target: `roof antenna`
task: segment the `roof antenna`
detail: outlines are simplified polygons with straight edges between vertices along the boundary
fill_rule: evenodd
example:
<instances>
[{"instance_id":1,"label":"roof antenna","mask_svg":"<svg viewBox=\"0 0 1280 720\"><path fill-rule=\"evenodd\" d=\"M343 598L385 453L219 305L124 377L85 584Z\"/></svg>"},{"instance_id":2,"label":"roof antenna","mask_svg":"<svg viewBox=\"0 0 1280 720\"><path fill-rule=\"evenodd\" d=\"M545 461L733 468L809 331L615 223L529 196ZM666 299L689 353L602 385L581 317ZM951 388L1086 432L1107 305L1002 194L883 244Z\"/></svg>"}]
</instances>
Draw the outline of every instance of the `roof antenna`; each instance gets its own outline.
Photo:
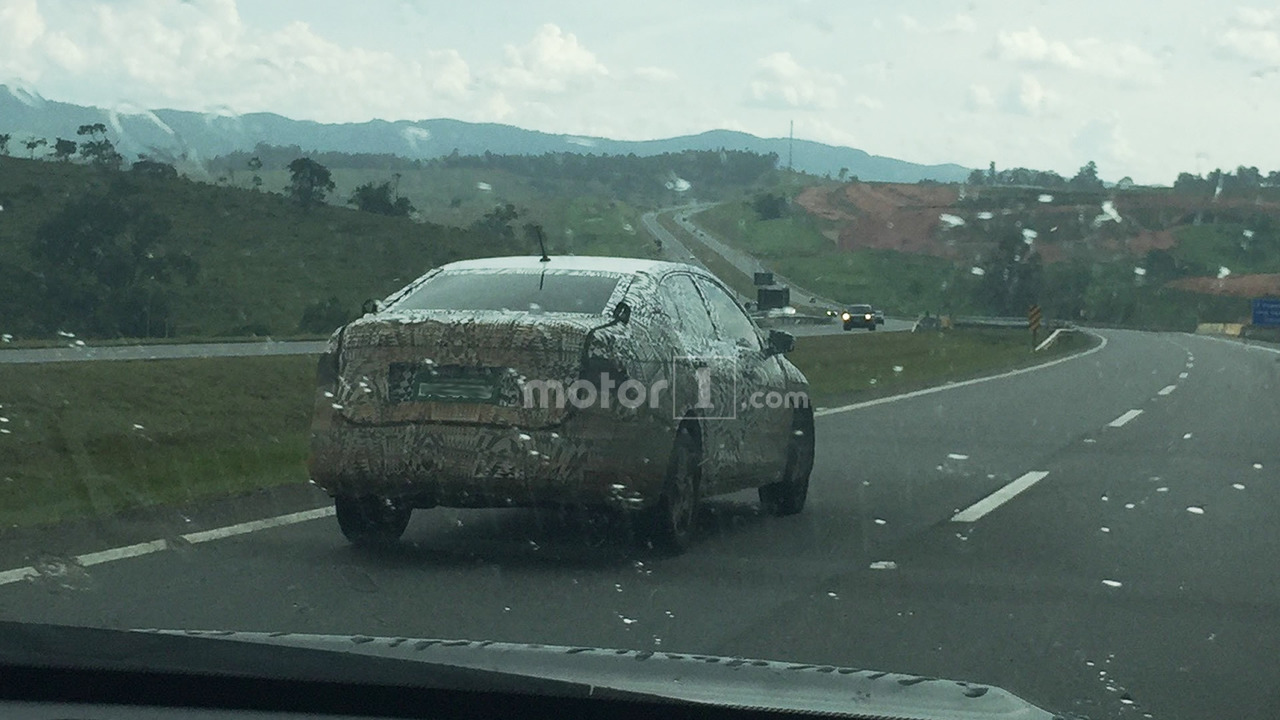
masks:
<instances>
[{"instance_id":1,"label":"roof antenna","mask_svg":"<svg viewBox=\"0 0 1280 720\"><path fill-rule=\"evenodd\" d=\"M537 237L540 247L542 255L541 254L540 262L549 262L550 258L547 254L545 244L545 240L543 231L541 225L534 225L533 230Z\"/></svg>"}]
</instances>

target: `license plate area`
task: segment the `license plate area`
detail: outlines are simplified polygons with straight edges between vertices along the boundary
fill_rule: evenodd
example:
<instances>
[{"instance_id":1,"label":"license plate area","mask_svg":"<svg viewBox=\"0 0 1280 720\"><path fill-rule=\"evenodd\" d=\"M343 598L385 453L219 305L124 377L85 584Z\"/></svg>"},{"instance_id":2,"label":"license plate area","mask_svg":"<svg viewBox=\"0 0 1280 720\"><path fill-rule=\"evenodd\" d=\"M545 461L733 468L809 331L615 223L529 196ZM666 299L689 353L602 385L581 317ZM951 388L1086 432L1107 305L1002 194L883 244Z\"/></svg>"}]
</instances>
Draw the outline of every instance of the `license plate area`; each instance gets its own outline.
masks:
<instances>
[{"instance_id":1,"label":"license plate area","mask_svg":"<svg viewBox=\"0 0 1280 720\"><path fill-rule=\"evenodd\" d=\"M516 392L514 373L505 368L454 366L441 366L411 363L392 363L389 369L388 382L389 398L392 403L448 403L510 405Z\"/></svg>"}]
</instances>

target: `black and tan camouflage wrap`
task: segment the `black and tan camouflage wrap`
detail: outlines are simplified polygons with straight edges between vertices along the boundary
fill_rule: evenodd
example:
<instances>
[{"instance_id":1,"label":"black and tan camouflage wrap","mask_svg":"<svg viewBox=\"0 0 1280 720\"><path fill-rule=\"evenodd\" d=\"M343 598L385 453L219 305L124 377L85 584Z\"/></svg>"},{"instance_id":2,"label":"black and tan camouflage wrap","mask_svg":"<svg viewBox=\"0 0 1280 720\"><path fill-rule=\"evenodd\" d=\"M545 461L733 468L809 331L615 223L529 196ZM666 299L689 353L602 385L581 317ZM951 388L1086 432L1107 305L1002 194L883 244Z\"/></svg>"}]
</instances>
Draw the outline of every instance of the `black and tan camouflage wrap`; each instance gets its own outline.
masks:
<instances>
[{"instance_id":1,"label":"black and tan camouflage wrap","mask_svg":"<svg viewBox=\"0 0 1280 720\"><path fill-rule=\"evenodd\" d=\"M696 388L688 377L684 357L710 358L726 367L751 350L719 344L716 338L684 336L657 300L659 281L671 272L705 273L681 264L618 260L618 269L600 270L622 278L600 315L483 311L396 311L395 303L435 271L385 301L390 308L355 321L331 335L322 363L336 363L336 379L319 372L309 464L312 480L332 495L397 497L419 506L488 507L580 504L638 508L655 501L661 491L673 440L680 422L695 422L702 445L703 494L711 495L754 486L781 476L792 410L751 411L742 405L754 390L807 391L803 375L781 356L755 359L766 371L711 385L712 405L729 418L700 420ZM675 386L635 409L613 402L588 408L526 406L528 383L554 381L568 387L582 376L585 365L614 368L649 389L664 381ZM486 378L497 390L496 400L485 402L418 402L411 388L415 374ZM632 309L630 322L610 324L613 307L624 300Z\"/></svg>"}]
</instances>

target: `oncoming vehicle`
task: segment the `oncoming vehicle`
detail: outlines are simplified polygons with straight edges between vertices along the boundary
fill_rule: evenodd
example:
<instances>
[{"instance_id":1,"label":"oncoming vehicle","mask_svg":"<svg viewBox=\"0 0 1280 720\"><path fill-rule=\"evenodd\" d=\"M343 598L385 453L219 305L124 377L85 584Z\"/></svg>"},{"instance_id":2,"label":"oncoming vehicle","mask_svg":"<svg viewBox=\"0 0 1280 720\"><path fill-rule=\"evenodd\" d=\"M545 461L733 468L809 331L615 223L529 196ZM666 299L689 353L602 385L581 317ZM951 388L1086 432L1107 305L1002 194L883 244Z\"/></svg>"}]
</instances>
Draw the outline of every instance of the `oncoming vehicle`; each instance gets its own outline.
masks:
<instances>
[{"instance_id":1,"label":"oncoming vehicle","mask_svg":"<svg viewBox=\"0 0 1280 720\"><path fill-rule=\"evenodd\" d=\"M876 328L877 322L873 308L869 305L852 305L845 310L841 315L843 326L843 330L847 331L857 327L862 327L873 332Z\"/></svg>"},{"instance_id":2,"label":"oncoming vehicle","mask_svg":"<svg viewBox=\"0 0 1280 720\"><path fill-rule=\"evenodd\" d=\"M699 499L755 487L764 508L777 516L798 513L805 502L814 449L813 422L806 377L783 356L795 343L789 333L760 331L717 278L690 265L646 260L546 256L469 260L434 269L332 335L319 363L309 466L312 481L333 496L341 532L358 545L391 544L403 534L413 509L578 506L628 512L648 542L677 553L689 545Z\"/></svg>"}]
</instances>

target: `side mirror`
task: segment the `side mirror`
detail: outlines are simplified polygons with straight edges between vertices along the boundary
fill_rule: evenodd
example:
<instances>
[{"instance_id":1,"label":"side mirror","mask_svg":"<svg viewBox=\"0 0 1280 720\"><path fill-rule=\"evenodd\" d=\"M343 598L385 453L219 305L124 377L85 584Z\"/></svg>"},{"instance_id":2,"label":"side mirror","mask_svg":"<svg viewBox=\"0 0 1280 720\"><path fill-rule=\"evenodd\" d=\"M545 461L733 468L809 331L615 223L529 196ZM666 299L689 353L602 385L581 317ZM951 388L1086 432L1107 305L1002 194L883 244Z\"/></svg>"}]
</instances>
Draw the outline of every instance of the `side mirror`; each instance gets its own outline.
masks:
<instances>
[{"instance_id":1,"label":"side mirror","mask_svg":"<svg viewBox=\"0 0 1280 720\"><path fill-rule=\"evenodd\" d=\"M376 313L382 309L380 301L373 299L366 299L362 306L362 314L367 315Z\"/></svg>"},{"instance_id":2,"label":"side mirror","mask_svg":"<svg viewBox=\"0 0 1280 720\"><path fill-rule=\"evenodd\" d=\"M632 310L630 305L624 301L620 301L615 306L612 313L613 320L621 324L628 324L630 319Z\"/></svg>"},{"instance_id":3,"label":"side mirror","mask_svg":"<svg viewBox=\"0 0 1280 720\"><path fill-rule=\"evenodd\" d=\"M789 333L774 329L769 332L767 343L767 348L769 355L779 355L787 353L794 349L795 341L794 336Z\"/></svg>"}]
</instances>

